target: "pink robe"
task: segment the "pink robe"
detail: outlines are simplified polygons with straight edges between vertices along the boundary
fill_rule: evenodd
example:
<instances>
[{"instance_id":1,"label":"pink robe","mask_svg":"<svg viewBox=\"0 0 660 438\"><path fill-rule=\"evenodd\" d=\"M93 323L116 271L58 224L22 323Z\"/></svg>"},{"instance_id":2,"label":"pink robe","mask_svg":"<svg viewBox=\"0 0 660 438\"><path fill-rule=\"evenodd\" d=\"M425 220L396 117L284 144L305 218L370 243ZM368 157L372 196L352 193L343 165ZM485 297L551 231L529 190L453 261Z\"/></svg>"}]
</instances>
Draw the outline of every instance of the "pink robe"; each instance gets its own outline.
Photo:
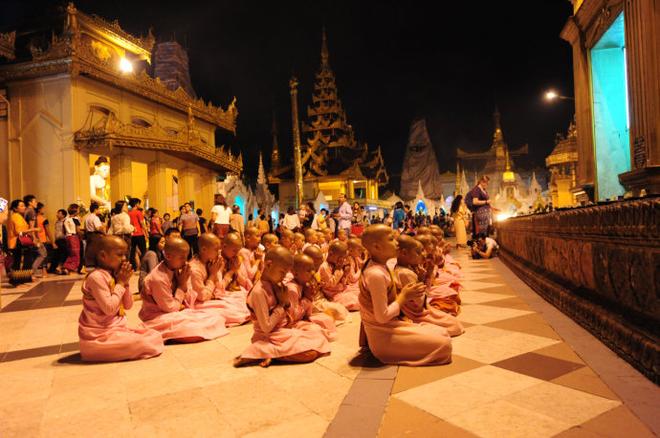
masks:
<instances>
[{"instance_id":1,"label":"pink robe","mask_svg":"<svg viewBox=\"0 0 660 438\"><path fill-rule=\"evenodd\" d=\"M254 331L251 345L242 353L241 357L247 359L255 359L280 358L312 350L322 354L330 353L329 342L320 330L304 330L294 327L287 327L289 322L285 310L277 302L272 283L260 279L254 286L248 295L247 302L251 312L251 319L253 323Z\"/></svg>"},{"instance_id":2,"label":"pink robe","mask_svg":"<svg viewBox=\"0 0 660 438\"><path fill-rule=\"evenodd\" d=\"M331 315L324 313L314 312L314 306L311 300L303 296L304 285L299 284L294 278L285 284L287 291L287 297L292 307L287 311L289 315L289 319L296 322L293 326L297 328L306 329L306 325L311 323L320 327L324 335L330 341L336 340L337 336L336 323Z\"/></svg>"},{"instance_id":3,"label":"pink robe","mask_svg":"<svg viewBox=\"0 0 660 438\"><path fill-rule=\"evenodd\" d=\"M243 324L249 320L250 316L245 300L246 293L244 288L239 288L238 293L230 292L226 292L222 272L217 273L219 278L215 282L207 278L208 273L205 265L199 259L195 258L189 262L191 267L191 287L196 293L195 309L203 309L219 313L225 321L226 328Z\"/></svg>"},{"instance_id":4,"label":"pink robe","mask_svg":"<svg viewBox=\"0 0 660 438\"><path fill-rule=\"evenodd\" d=\"M399 304L395 301L397 292L394 274L384 265L368 261L362 271L360 282L360 313L369 348L375 357L386 364L415 366L445 364L451 362L451 354L452 350L451 339L447 329L433 324L404 321L399 318L401 310Z\"/></svg>"},{"instance_id":5,"label":"pink robe","mask_svg":"<svg viewBox=\"0 0 660 438\"><path fill-rule=\"evenodd\" d=\"M360 259L355 257L349 256L349 271L346 277L346 292L351 293L358 297L360 291L359 286L359 282L361 267L363 263Z\"/></svg>"},{"instance_id":6,"label":"pink robe","mask_svg":"<svg viewBox=\"0 0 660 438\"><path fill-rule=\"evenodd\" d=\"M343 270L334 268L329 262L325 261L321 265L319 269L321 290L328 299L343 305L348 311L356 311L360 309L360 304L357 295L347 289L346 285L348 272L345 273Z\"/></svg>"},{"instance_id":7,"label":"pink robe","mask_svg":"<svg viewBox=\"0 0 660 438\"><path fill-rule=\"evenodd\" d=\"M249 280L254 283L256 280L259 273L260 275L259 263L255 263L257 260L257 258L254 251L244 247L239 250L238 254L241 258L245 268L244 272L248 279Z\"/></svg>"},{"instance_id":8,"label":"pink robe","mask_svg":"<svg viewBox=\"0 0 660 438\"><path fill-rule=\"evenodd\" d=\"M159 332L146 328L141 323L139 328L132 329L127 326L127 320L124 314L124 309L130 309L133 304L132 293L122 285L115 285L114 279L110 273L103 269L97 269L88 275L82 286L83 296L83 309L79 318L80 355L84 361L107 362L149 358L161 354L164 348L163 340Z\"/></svg>"},{"instance_id":9,"label":"pink robe","mask_svg":"<svg viewBox=\"0 0 660 438\"><path fill-rule=\"evenodd\" d=\"M339 303L330 301L327 299L321 290L320 283L320 275L317 271L314 276L308 287L312 289L310 293L311 297L312 311L314 314L319 313L323 313L329 315L333 320L336 326L338 326L344 323L348 317L349 313L345 306Z\"/></svg>"},{"instance_id":10,"label":"pink robe","mask_svg":"<svg viewBox=\"0 0 660 438\"><path fill-rule=\"evenodd\" d=\"M448 332L451 336L457 336L463 334L465 330L460 322L453 316L437 308L427 305L425 296L420 300L412 300L405 303L401 306L402 313L410 320L417 323L425 322L437 325L446 328ZM397 266L395 272L398 282L397 287L399 290L408 284L418 282L418 277L416 273L408 268Z\"/></svg>"},{"instance_id":11,"label":"pink robe","mask_svg":"<svg viewBox=\"0 0 660 438\"><path fill-rule=\"evenodd\" d=\"M194 309L194 304L196 300L196 293L188 286L186 290L179 288L174 289L174 272L168 268L164 260L146 276L142 293L142 305L139 316L147 327L154 329L160 332L164 340L180 340L184 341L201 340L211 340L229 334L225 326L225 320L218 312L202 309Z\"/></svg>"}]
</instances>

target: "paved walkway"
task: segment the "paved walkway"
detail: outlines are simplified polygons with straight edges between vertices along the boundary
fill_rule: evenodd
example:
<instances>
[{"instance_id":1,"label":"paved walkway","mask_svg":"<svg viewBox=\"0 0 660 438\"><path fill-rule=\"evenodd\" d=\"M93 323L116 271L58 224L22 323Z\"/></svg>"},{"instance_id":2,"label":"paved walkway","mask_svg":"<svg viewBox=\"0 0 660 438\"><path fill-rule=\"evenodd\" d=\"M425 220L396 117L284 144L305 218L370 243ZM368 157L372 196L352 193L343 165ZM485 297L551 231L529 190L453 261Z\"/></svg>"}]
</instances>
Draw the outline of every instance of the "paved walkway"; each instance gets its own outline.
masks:
<instances>
[{"instance_id":1,"label":"paved walkway","mask_svg":"<svg viewBox=\"0 0 660 438\"><path fill-rule=\"evenodd\" d=\"M647 425L657 431L658 425L647 414L659 405L657 387L611 357L596 362L614 363L599 375L583 360L603 344L588 344L586 332L574 328L570 336L581 336L582 359L549 324L550 314L529 306L530 292L498 261L473 261L459 253L466 275L461 318L468 330L454 341L454 362L448 366L419 368L385 366L357 352L359 314L352 314L352 321L340 328L339 340L333 344L333 354L312 364L234 369L230 362L249 342L252 330L249 325L232 329L229 336L201 344L168 346L162 356L144 361L91 365L81 363L77 351L77 321L81 303L80 280L64 282L52 277L30 290L3 290L0 324L0 436L169 436L173 435L226 437L333 436L388 437L411 436L614 436L654 436ZM128 313L129 321L136 323L139 303ZM624 375L626 384L613 391L621 379Z\"/></svg>"}]
</instances>

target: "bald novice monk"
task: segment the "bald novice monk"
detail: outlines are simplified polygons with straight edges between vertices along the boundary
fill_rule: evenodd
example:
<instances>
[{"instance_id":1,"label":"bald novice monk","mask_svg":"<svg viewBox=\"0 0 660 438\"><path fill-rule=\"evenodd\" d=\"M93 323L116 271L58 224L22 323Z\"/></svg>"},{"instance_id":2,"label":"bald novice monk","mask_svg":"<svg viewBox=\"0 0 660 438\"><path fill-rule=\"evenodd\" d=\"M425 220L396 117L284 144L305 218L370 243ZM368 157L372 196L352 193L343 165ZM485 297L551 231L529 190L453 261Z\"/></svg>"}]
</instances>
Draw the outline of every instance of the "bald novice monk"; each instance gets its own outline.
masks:
<instances>
[{"instance_id":1,"label":"bald novice monk","mask_svg":"<svg viewBox=\"0 0 660 438\"><path fill-rule=\"evenodd\" d=\"M325 262L319 267L321 289L325 296L332 301L340 304L350 311L355 311L359 310L359 306L358 295L346 289L349 280L350 270L347 257L348 253L348 247L346 243L341 241L335 241L330 244Z\"/></svg>"},{"instance_id":2,"label":"bald novice monk","mask_svg":"<svg viewBox=\"0 0 660 438\"><path fill-rule=\"evenodd\" d=\"M364 265L360 282L360 312L368 346L375 357L386 364L415 366L445 364L451 362L451 339L448 332L445 328L430 324L420 324L402 320L400 316L402 305L409 301L419 299L424 293L426 286L422 283L410 283L398 291L394 274L385 264L388 260L396 257L398 245L391 228L385 225L380 224L369 226L362 235L362 243L368 251L370 258Z\"/></svg>"},{"instance_id":3,"label":"bald novice monk","mask_svg":"<svg viewBox=\"0 0 660 438\"><path fill-rule=\"evenodd\" d=\"M252 343L234 362L235 367L257 362L263 367L270 365L271 361L275 359L283 362L302 363L313 361L320 356L330 352L330 347L327 339L322 333L315 331L302 330L294 327L288 328L289 322L287 312L291 306L289 302L279 302L278 297L283 297L284 287L281 283L287 272L293 268L293 255L284 247L278 246L266 252L264 268L261 279L256 283L250 292L247 299L254 328Z\"/></svg>"},{"instance_id":4,"label":"bald novice monk","mask_svg":"<svg viewBox=\"0 0 660 438\"><path fill-rule=\"evenodd\" d=\"M247 269L239 253L242 246L242 241L240 237L237 233L231 232L224 237L222 246L221 255L223 262L224 269L218 273L219 279L218 288L215 295L220 297L218 302L213 305L214 308L220 308L228 326L235 326L243 324L250 320L250 313L246 303L247 295L253 284L248 277Z\"/></svg>"},{"instance_id":5,"label":"bald novice monk","mask_svg":"<svg viewBox=\"0 0 660 438\"><path fill-rule=\"evenodd\" d=\"M264 252L260 247L261 232L255 227L249 227L244 231L245 246L239 250L239 254L241 257L245 266L246 272L249 280L254 283L258 278L262 269Z\"/></svg>"},{"instance_id":6,"label":"bald novice monk","mask_svg":"<svg viewBox=\"0 0 660 438\"><path fill-rule=\"evenodd\" d=\"M287 249L293 253L294 236L294 232L287 228L283 228L281 232L279 241L280 245L285 247Z\"/></svg>"},{"instance_id":7,"label":"bald novice monk","mask_svg":"<svg viewBox=\"0 0 660 438\"><path fill-rule=\"evenodd\" d=\"M304 254L308 256L313 260L315 273L308 283L309 288L306 295L311 300L313 307L313 313L323 313L327 314L333 318L335 325L339 325L345 322L348 318L348 310L341 304L329 301L325 296L321 290L319 269L324 261L324 256L320 248L316 246L310 246L304 250Z\"/></svg>"},{"instance_id":8,"label":"bald novice monk","mask_svg":"<svg viewBox=\"0 0 660 438\"><path fill-rule=\"evenodd\" d=\"M146 328L141 324L141 328L132 329L127 326L125 310L132 308L133 301L129 286L129 281L133 273L130 263L126 260L127 246L126 242L118 236L107 236L103 235L94 241L96 269L86 277L82 286L83 298L83 308L79 320L80 355L84 361L117 361L149 358L161 354L164 347L162 338L159 332Z\"/></svg>"},{"instance_id":9,"label":"bald novice monk","mask_svg":"<svg viewBox=\"0 0 660 438\"><path fill-rule=\"evenodd\" d=\"M400 289L411 283L423 282L428 290L432 283L433 267L432 261L425 259L424 249L421 243L412 237L404 234L397 239L398 247L397 263L394 269L397 281L397 287ZM464 333L463 326L455 317L427 304L427 293L416 299L402 303L402 314L409 320L413 322L434 324L446 328L450 336L457 336Z\"/></svg>"},{"instance_id":10,"label":"bald novice monk","mask_svg":"<svg viewBox=\"0 0 660 438\"><path fill-rule=\"evenodd\" d=\"M187 242L179 237L169 237L166 241L163 253L164 260L145 278L144 287L141 293L142 297L142 307L139 314L145 325L160 332L164 340L174 340L180 342L196 342L218 338L229 333L225 326L225 320L219 313L201 309L193 309L197 294L190 287L190 276L191 270L187 260L190 248Z\"/></svg>"},{"instance_id":11,"label":"bald novice monk","mask_svg":"<svg viewBox=\"0 0 660 438\"><path fill-rule=\"evenodd\" d=\"M315 294L315 290L312 286L316 270L313 259L310 256L302 254L296 254L294 257L294 263L292 271L293 275L290 281L286 282L286 287L288 294L286 298L290 303L291 307L288 313L294 327L306 330L319 329L309 325L310 323L320 327L327 339L331 341L336 339L336 327L334 319L330 314L315 312L313 303Z\"/></svg>"}]
</instances>

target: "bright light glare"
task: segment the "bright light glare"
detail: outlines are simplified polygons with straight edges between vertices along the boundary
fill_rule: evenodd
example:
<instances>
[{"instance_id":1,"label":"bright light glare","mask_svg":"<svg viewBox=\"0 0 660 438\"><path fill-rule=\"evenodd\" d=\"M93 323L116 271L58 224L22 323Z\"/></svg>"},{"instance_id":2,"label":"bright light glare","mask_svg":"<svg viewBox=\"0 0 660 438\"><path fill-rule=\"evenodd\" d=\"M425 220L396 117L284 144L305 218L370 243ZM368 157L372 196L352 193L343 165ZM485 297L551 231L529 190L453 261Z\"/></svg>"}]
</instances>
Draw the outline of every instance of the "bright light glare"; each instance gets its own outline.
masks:
<instances>
[{"instance_id":1,"label":"bright light glare","mask_svg":"<svg viewBox=\"0 0 660 438\"><path fill-rule=\"evenodd\" d=\"M551 90L547 92L546 92L545 96L546 100L550 101L556 99L558 96L556 92Z\"/></svg>"},{"instance_id":2,"label":"bright light glare","mask_svg":"<svg viewBox=\"0 0 660 438\"><path fill-rule=\"evenodd\" d=\"M123 73L132 73L133 71L133 66L131 62L127 59L123 57L120 59L119 68Z\"/></svg>"},{"instance_id":3,"label":"bright light glare","mask_svg":"<svg viewBox=\"0 0 660 438\"><path fill-rule=\"evenodd\" d=\"M500 213L498 213L495 218L495 221L498 222L503 221L513 216L513 214L504 212Z\"/></svg>"}]
</instances>

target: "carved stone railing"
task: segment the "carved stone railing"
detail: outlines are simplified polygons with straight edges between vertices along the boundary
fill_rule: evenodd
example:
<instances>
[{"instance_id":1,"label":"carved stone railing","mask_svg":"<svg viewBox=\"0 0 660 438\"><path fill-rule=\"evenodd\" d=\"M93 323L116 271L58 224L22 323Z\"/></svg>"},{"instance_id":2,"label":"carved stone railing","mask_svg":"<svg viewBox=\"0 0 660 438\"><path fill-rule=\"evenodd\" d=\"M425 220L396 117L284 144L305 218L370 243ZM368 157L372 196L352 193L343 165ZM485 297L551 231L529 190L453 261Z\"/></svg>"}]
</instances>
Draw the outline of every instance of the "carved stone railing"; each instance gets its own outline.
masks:
<instances>
[{"instance_id":1,"label":"carved stone railing","mask_svg":"<svg viewBox=\"0 0 660 438\"><path fill-rule=\"evenodd\" d=\"M498 223L497 230L502 260L540 295L593 333L612 349L655 382L659 382L660 286L660 197L654 197L553 212L548 214L513 218Z\"/></svg>"}]
</instances>

